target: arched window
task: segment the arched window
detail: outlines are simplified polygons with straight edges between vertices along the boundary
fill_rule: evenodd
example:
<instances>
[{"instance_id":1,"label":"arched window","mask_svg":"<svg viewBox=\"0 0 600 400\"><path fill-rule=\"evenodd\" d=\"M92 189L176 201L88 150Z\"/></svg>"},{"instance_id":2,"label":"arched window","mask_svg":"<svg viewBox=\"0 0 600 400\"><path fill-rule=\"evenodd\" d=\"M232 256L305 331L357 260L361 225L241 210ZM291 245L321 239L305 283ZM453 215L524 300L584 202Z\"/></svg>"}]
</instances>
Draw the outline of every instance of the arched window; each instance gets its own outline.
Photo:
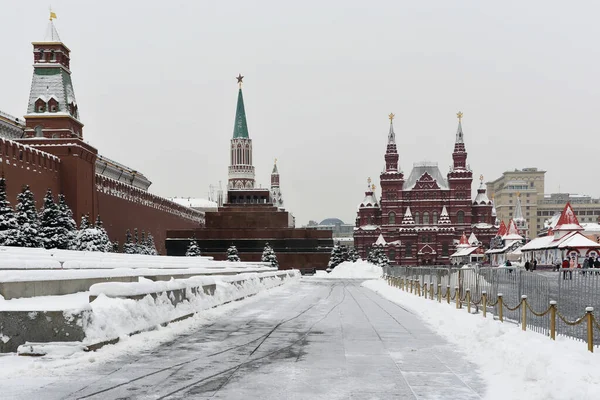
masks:
<instances>
[{"instance_id":1,"label":"arched window","mask_svg":"<svg viewBox=\"0 0 600 400\"><path fill-rule=\"evenodd\" d=\"M39 126L39 125L34 128L35 130L35 136L38 137L43 137L42 126Z\"/></svg>"},{"instance_id":2,"label":"arched window","mask_svg":"<svg viewBox=\"0 0 600 400\"><path fill-rule=\"evenodd\" d=\"M390 212L388 215L389 219L389 224L391 224L391 225L396 223L396 214L394 212Z\"/></svg>"},{"instance_id":3,"label":"arched window","mask_svg":"<svg viewBox=\"0 0 600 400\"><path fill-rule=\"evenodd\" d=\"M419 214L417 211L414 215L414 220L415 224L419 224L420 223Z\"/></svg>"},{"instance_id":4,"label":"arched window","mask_svg":"<svg viewBox=\"0 0 600 400\"><path fill-rule=\"evenodd\" d=\"M438 215L437 211L434 211L432 214L432 224L435 225L438 223Z\"/></svg>"},{"instance_id":5,"label":"arched window","mask_svg":"<svg viewBox=\"0 0 600 400\"><path fill-rule=\"evenodd\" d=\"M428 225L429 223L429 214L428 212L424 212L423 215L423 223L424 225Z\"/></svg>"},{"instance_id":6,"label":"arched window","mask_svg":"<svg viewBox=\"0 0 600 400\"><path fill-rule=\"evenodd\" d=\"M390 249L389 252L389 260L393 262L394 260L395 262L396 253L395 249Z\"/></svg>"},{"instance_id":7,"label":"arched window","mask_svg":"<svg viewBox=\"0 0 600 400\"><path fill-rule=\"evenodd\" d=\"M457 214L457 223L460 224L464 223L464 216L465 216L463 211L458 211Z\"/></svg>"}]
</instances>

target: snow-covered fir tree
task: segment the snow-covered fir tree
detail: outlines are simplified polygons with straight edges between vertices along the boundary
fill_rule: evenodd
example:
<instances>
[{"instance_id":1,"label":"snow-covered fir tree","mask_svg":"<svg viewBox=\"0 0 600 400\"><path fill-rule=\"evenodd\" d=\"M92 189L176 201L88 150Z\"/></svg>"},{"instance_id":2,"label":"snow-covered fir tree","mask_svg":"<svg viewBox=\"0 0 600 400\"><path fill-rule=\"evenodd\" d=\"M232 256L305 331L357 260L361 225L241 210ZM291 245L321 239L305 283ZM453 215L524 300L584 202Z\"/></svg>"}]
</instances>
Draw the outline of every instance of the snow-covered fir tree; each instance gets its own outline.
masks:
<instances>
[{"instance_id":1,"label":"snow-covered fir tree","mask_svg":"<svg viewBox=\"0 0 600 400\"><path fill-rule=\"evenodd\" d=\"M40 236L40 226L34 198L33 194L29 188L29 186L25 186L22 191L17 197L16 216L18 227L16 233L14 242L10 245L21 247L42 247L42 242Z\"/></svg>"},{"instance_id":2,"label":"snow-covered fir tree","mask_svg":"<svg viewBox=\"0 0 600 400\"><path fill-rule=\"evenodd\" d=\"M196 240L190 240L190 241L187 248L185 256L192 257L200 256L201 252Z\"/></svg>"},{"instance_id":3,"label":"snow-covered fir tree","mask_svg":"<svg viewBox=\"0 0 600 400\"><path fill-rule=\"evenodd\" d=\"M115 241L112 242L112 250L111 252L115 253L119 253L119 242L115 240Z\"/></svg>"},{"instance_id":4,"label":"snow-covered fir tree","mask_svg":"<svg viewBox=\"0 0 600 400\"><path fill-rule=\"evenodd\" d=\"M270 243L266 243L262 254L261 261L270 263L271 266L276 268L280 267L275 253L273 249L269 244Z\"/></svg>"},{"instance_id":5,"label":"snow-covered fir tree","mask_svg":"<svg viewBox=\"0 0 600 400\"><path fill-rule=\"evenodd\" d=\"M142 231L141 239L139 249L139 254L148 255L149 253L148 245L145 231Z\"/></svg>"},{"instance_id":6,"label":"snow-covered fir tree","mask_svg":"<svg viewBox=\"0 0 600 400\"><path fill-rule=\"evenodd\" d=\"M113 245L109 238L107 233L103 226L103 222L98 214L95 223L95 227L99 232L101 240L101 245L100 245L102 249L98 251L107 252L112 252Z\"/></svg>"},{"instance_id":7,"label":"snow-covered fir tree","mask_svg":"<svg viewBox=\"0 0 600 400\"><path fill-rule=\"evenodd\" d=\"M10 205L10 203L7 198L6 187L6 182L4 178L0 178L0 245L4 245L6 246L11 245L16 235L16 231L18 227L16 215Z\"/></svg>"},{"instance_id":8,"label":"snow-covered fir tree","mask_svg":"<svg viewBox=\"0 0 600 400\"><path fill-rule=\"evenodd\" d=\"M235 262L239 262L240 260L240 258L236 246L231 245L227 250L227 257L228 261Z\"/></svg>"},{"instance_id":9,"label":"snow-covered fir tree","mask_svg":"<svg viewBox=\"0 0 600 400\"><path fill-rule=\"evenodd\" d=\"M353 262L353 263L359 260L359 255L355 248L351 248L349 251L348 256L348 260Z\"/></svg>"},{"instance_id":10,"label":"snow-covered fir tree","mask_svg":"<svg viewBox=\"0 0 600 400\"><path fill-rule=\"evenodd\" d=\"M345 245L340 245L341 253L341 257L344 262L349 260L349 250L347 246Z\"/></svg>"},{"instance_id":11,"label":"snow-covered fir tree","mask_svg":"<svg viewBox=\"0 0 600 400\"><path fill-rule=\"evenodd\" d=\"M123 245L123 253L128 254L136 254L135 244L133 242L132 235L129 229L126 232L126 239L124 244Z\"/></svg>"},{"instance_id":12,"label":"snow-covered fir tree","mask_svg":"<svg viewBox=\"0 0 600 400\"><path fill-rule=\"evenodd\" d=\"M331 252L330 260L328 264L328 269L332 269L343 262L344 261L343 256L343 250L338 242L337 244L335 244Z\"/></svg>"},{"instance_id":13,"label":"snow-covered fir tree","mask_svg":"<svg viewBox=\"0 0 600 400\"><path fill-rule=\"evenodd\" d=\"M48 189L44 199L43 207L40 213L40 236L43 246L47 249L59 248L58 247L61 243L61 234L63 234L62 228L60 222L60 210L54 199L51 189Z\"/></svg>"},{"instance_id":14,"label":"snow-covered fir tree","mask_svg":"<svg viewBox=\"0 0 600 400\"><path fill-rule=\"evenodd\" d=\"M89 215L83 215L78 233L76 239L76 250L83 251L102 252L106 252L106 233L94 226L90 226L89 221Z\"/></svg>"},{"instance_id":15,"label":"snow-covered fir tree","mask_svg":"<svg viewBox=\"0 0 600 400\"><path fill-rule=\"evenodd\" d=\"M368 256L367 261L378 266L382 267L386 267L390 265L390 263L389 259L386 254L384 249L380 247L375 247L370 251Z\"/></svg>"},{"instance_id":16,"label":"snow-covered fir tree","mask_svg":"<svg viewBox=\"0 0 600 400\"><path fill-rule=\"evenodd\" d=\"M77 233L77 226L75 221L73 218L73 214L69 206L67 205L65 197L63 194L59 194L58 198L59 220L59 229L57 241L57 249L71 249L75 244L75 240Z\"/></svg>"},{"instance_id":17,"label":"snow-covered fir tree","mask_svg":"<svg viewBox=\"0 0 600 400\"><path fill-rule=\"evenodd\" d=\"M134 254L140 254L141 252L139 237L137 228L134 228L134 235L133 239L134 249Z\"/></svg>"},{"instance_id":18,"label":"snow-covered fir tree","mask_svg":"<svg viewBox=\"0 0 600 400\"><path fill-rule=\"evenodd\" d=\"M148 250L148 254L153 255L158 255L158 251L157 251L153 235L149 233L148 234L147 244Z\"/></svg>"}]
</instances>

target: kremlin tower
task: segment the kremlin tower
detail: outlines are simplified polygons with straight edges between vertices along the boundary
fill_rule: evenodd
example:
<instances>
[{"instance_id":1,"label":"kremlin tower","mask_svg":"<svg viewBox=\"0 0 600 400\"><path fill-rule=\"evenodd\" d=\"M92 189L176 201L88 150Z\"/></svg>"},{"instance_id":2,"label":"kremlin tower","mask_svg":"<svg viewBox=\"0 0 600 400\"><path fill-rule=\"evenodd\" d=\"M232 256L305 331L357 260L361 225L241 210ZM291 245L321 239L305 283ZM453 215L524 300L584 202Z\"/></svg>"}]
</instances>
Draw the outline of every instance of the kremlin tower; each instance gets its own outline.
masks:
<instances>
[{"instance_id":1,"label":"kremlin tower","mask_svg":"<svg viewBox=\"0 0 600 400\"><path fill-rule=\"evenodd\" d=\"M237 78L239 87L233 137L231 140L230 155L230 163L228 177L228 190L237 189L253 189L255 186L255 170L252 161L252 141L249 137L245 112L242 90L243 77L240 73Z\"/></svg>"}]
</instances>

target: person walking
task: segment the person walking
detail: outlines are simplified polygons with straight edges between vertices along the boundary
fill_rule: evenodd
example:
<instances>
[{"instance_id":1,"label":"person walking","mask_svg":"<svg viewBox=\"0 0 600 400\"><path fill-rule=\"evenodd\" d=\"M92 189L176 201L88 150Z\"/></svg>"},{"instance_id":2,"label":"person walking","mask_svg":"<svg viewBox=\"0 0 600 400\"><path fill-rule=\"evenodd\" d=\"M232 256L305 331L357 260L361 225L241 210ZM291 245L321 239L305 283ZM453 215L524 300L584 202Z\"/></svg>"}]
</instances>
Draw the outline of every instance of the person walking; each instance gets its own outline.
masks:
<instances>
[{"instance_id":1,"label":"person walking","mask_svg":"<svg viewBox=\"0 0 600 400\"><path fill-rule=\"evenodd\" d=\"M567 272L569 270L570 264L568 259L566 257L562 262L563 276L563 280L566 280Z\"/></svg>"},{"instance_id":2,"label":"person walking","mask_svg":"<svg viewBox=\"0 0 600 400\"><path fill-rule=\"evenodd\" d=\"M585 275L587 274L587 270L589 269L590 265L589 259L587 258L585 258L583 264L583 269L582 274Z\"/></svg>"},{"instance_id":3,"label":"person walking","mask_svg":"<svg viewBox=\"0 0 600 400\"><path fill-rule=\"evenodd\" d=\"M572 256L569 263L569 279L572 280L572 276L573 272L577 266L577 264L574 256Z\"/></svg>"},{"instance_id":4,"label":"person walking","mask_svg":"<svg viewBox=\"0 0 600 400\"><path fill-rule=\"evenodd\" d=\"M600 271L600 256L599 256L595 258L594 265L595 273L597 276Z\"/></svg>"},{"instance_id":5,"label":"person walking","mask_svg":"<svg viewBox=\"0 0 600 400\"><path fill-rule=\"evenodd\" d=\"M527 260L524 265L524 266L527 272L528 271L530 270L530 264L529 260Z\"/></svg>"},{"instance_id":6,"label":"person walking","mask_svg":"<svg viewBox=\"0 0 600 400\"><path fill-rule=\"evenodd\" d=\"M532 270L535 271L537 267L537 259L534 258L532 266Z\"/></svg>"}]
</instances>

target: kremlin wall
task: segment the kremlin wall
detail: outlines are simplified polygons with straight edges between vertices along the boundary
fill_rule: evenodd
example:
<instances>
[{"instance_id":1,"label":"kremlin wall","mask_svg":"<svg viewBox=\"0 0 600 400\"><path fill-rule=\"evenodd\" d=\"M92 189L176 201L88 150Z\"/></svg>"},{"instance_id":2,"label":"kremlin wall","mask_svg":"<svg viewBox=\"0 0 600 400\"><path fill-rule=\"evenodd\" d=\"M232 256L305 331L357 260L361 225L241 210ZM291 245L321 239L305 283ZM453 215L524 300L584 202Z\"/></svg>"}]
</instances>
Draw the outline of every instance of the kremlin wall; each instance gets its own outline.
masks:
<instances>
[{"instance_id":1,"label":"kremlin wall","mask_svg":"<svg viewBox=\"0 0 600 400\"><path fill-rule=\"evenodd\" d=\"M60 40L54 24L50 20L44 41L33 42L34 69L29 103L24 121L0 112L0 176L6 177L8 196L13 206L23 185L28 185L34 194L37 206L41 206L43 197L49 187L55 195L63 192L77 222L85 214L89 214L91 221L100 215L110 239L123 243L127 229L149 232L154 236L159 253L165 254L166 229L192 229L204 225L204 213L178 204L147 192L150 182L141 173L98 154L98 150L83 141L83 124L80 120L71 79L70 62L70 50Z\"/></svg>"}]
</instances>

